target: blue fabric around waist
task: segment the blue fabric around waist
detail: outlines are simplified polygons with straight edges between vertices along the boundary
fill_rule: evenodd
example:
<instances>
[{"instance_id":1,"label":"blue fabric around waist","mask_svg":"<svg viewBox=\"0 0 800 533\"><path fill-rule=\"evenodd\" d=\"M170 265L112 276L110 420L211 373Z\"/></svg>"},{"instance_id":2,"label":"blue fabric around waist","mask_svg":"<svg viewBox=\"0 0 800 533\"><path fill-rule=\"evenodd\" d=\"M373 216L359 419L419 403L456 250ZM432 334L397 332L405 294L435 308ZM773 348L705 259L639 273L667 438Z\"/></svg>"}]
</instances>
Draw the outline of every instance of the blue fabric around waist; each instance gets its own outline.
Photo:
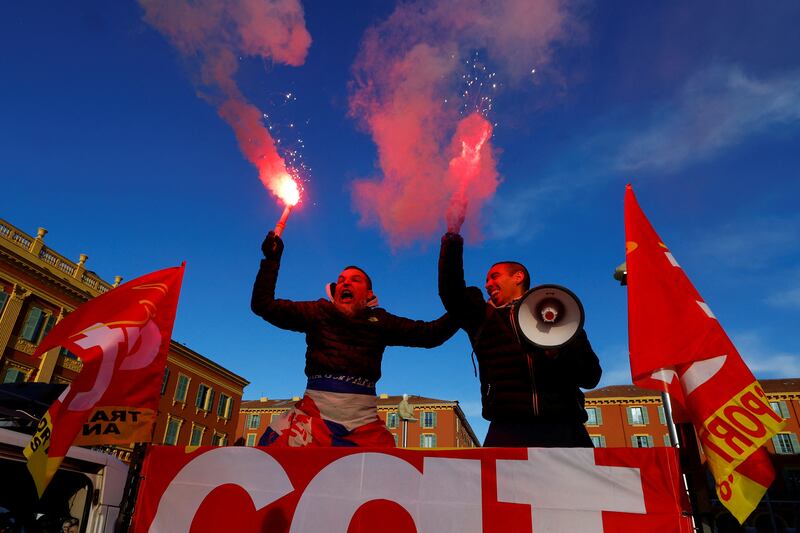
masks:
<instances>
[{"instance_id":1,"label":"blue fabric around waist","mask_svg":"<svg viewBox=\"0 0 800 533\"><path fill-rule=\"evenodd\" d=\"M363 378L348 376L323 375L309 377L307 384L307 389L319 391L368 395L375 396L376 392L375 383Z\"/></svg>"}]
</instances>

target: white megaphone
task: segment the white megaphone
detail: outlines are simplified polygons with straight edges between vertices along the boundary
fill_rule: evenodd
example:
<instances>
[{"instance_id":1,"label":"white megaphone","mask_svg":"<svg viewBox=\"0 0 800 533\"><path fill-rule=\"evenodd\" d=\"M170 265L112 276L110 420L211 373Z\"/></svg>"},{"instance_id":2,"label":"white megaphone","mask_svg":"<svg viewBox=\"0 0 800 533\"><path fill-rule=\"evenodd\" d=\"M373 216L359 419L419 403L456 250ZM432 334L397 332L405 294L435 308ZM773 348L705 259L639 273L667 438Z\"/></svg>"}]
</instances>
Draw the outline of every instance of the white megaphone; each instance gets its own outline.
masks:
<instances>
[{"instance_id":1,"label":"white megaphone","mask_svg":"<svg viewBox=\"0 0 800 533\"><path fill-rule=\"evenodd\" d=\"M582 329L584 322L584 312L582 304L575 294L565 287L552 284L543 284L528 290L517 302L514 311L518 333L528 342L540 348L557 348L569 342Z\"/></svg>"}]
</instances>

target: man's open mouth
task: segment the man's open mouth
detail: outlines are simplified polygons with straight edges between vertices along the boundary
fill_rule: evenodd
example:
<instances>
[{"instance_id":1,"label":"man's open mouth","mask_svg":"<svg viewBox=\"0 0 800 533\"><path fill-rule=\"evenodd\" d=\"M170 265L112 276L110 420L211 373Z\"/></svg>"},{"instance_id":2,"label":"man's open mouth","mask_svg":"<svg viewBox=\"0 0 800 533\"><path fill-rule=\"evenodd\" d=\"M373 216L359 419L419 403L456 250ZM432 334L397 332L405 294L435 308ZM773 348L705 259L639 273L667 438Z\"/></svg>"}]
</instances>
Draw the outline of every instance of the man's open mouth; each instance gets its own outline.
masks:
<instances>
[{"instance_id":1,"label":"man's open mouth","mask_svg":"<svg viewBox=\"0 0 800 533\"><path fill-rule=\"evenodd\" d=\"M353 300L353 294L350 290L346 289L343 289L340 295L340 299L342 302L351 301Z\"/></svg>"}]
</instances>

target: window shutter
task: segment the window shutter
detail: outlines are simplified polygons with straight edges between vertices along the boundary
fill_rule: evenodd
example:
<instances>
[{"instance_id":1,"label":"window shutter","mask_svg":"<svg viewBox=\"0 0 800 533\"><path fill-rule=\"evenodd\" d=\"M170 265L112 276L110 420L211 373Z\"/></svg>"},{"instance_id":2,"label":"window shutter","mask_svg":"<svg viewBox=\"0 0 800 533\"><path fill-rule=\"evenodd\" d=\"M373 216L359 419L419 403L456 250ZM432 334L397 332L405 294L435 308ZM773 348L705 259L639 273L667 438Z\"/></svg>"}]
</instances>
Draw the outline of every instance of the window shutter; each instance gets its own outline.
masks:
<instances>
[{"instance_id":1,"label":"window shutter","mask_svg":"<svg viewBox=\"0 0 800 533\"><path fill-rule=\"evenodd\" d=\"M209 393L207 399L205 409L209 411L211 411L213 407L215 396L215 392L213 389L209 389Z\"/></svg>"},{"instance_id":2,"label":"window shutter","mask_svg":"<svg viewBox=\"0 0 800 533\"><path fill-rule=\"evenodd\" d=\"M196 396L196 401L195 403L196 407L201 407L202 405L203 390L203 386L201 384L198 388Z\"/></svg>"},{"instance_id":3,"label":"window shutter","mask_svg":"<svg viewBox=\"0 0 800 533\"><path fill-rule=\"evenodd\" d=\"M170 369L166 367L165 368L165 369L162 382L161 395L164 395L166 390L170 374Z\"/></svg>"},{"instance_id":4,"label":"window shutter","mask_svg":"<svg viewBox=\"0 0 800 533\"><path fill-rule=\"evenodd\" d=\"M437 437L435 433L433 436L432 434L431 440L432 448L436 448L437 444Z\"/></svg>"},{"instance_id":5,"label":"window shutter","mask_svg":"<svg viewBox=\"0 0 800 533\"><path fill-rule=\"evenodd\" d=\"M6 292L0 290L0 315L1 315L9 296Z\"/></svg>"},{"instance_id":6,"label":"window shutter","mask_svg":"<svg viewBox=\"0 0 800 533\"><path fill-rule=\"evenodd\" d=\"M659 422L662 424L666 424L665 412L663 406L658 406L658 410Z\"/></svg>"},{"instance_id":7,"label":"window shutter","mask_svg":"<svg viewBox=\"0 0 800 533\"><path fill-rule=\"evenodd\" d=\"M792 445L794 454L800 454L800 443L798 443L798 438L796 434L793 433L789 435L791 440Z\"/></svg>"},{"instance_id":8,"label":"window shutter","mask_svg":"<svg viewBox=\"0 0 800 533\"><path fill-rule=\"evenodd\" d=\"M790 417L789 412L785 401L780 401L781 402L778 402L779 406L780 416L785 419L791 418Z\"/></svg>"},{"instance_id":9,"label":"window shutter","mask_svg":"<svg viewBox=\"0 0 800 533\"><path fill-rule=\"evenodd\" d=\"M633 417L632 412L633 412L631 407L627 407L626 409L628 422L629 425L633 425Z\"/></svg>"},{"instance_id":10,"label":"window shutter","mask_svg":"<svg viewBox=\"0 0 800 533\"><path fill-rule=\"evenodd\" d=\"M663 436L663 438L664 446L669 447L673 446L672 445L671 440L669 433L668 433Z\"/></svg>"},{"instance_id":11,"label":"window shutter","mask_svg":"<svg viewBox=\"0 0 800 533\"><path fill-rule=\"evenodd\" d=\"M648 410L647 406L642 405L641 409L642 411L643 422L646 426L649 422Z\"/></svg>"},{"instance_id":12,"label":"window shutter","mask_svg":"<svg viewBox=\"0 0 800 533\"><path fill-rule=\"evenodd\" d=\"M434 411L432 413L432 428L435 428L437 425L436 420L437 422L437 413L438 412ZM434 438L434 443L435 441L435 436Z\"/></svg>"},{"instance_id":13,"label":"window shutter","mask_svg":"<svg viewBox=\"0 0 800 533\"><path fill-rule=\"evenodd\" d=\"M52 315L47 316L47 320L45 325L40 336L39 341L45 338L47 334L48 334L55 324L56 320L56 316Z\"/></svg>"},{"instance_id":14,"label":"window shutter","mask_svg":"<svg viewBox=\"0 0 800 533\"><path fill-rule=\"evenodd\" d=\"M424 434L420 434L420 442L419 447L422 448L424 447Z\"/></svg>"},{"instance_id":15,"label":"window shutter","mask_svg":"<svg viewBox=\"0 0 800 533\"><path fill-rule=\"evenodd\" d=\"M605 448L606 446L606 439L604 436L600 436L600 447Z\"/></svg>"},{"instance_id":16,"label":"window shutter","mask_svg":"<svg viewBox=\"0 0 800 533\"><path fill-rule=\"evenodd\" d=\"M637 448L639 447L637 437L638 436L635 435L631 436L631 443L633 448Z\"/></svg>"},{"instance_id":17,"label":"window shutter","mask_svg":"<svg viewBox=\"0 0 800 533\"><path fill-rule=\"evenodd\" d=\"M648 447L652 448L654 445L653 437L648 435L647 438Z\"/></svg>"},{"instance_id":18,"label":"window shutter","mask_svg":"<svg viewBox=\"0 0 800 533\"><path fill-rule=\"evenodd\" d=\"M595 406L595 410L597 425L602 425L602 415L600 406Z\"/></svg>"},{"instance_id":19,"label":"window shutter","mask_svg":"<svg viewBox=\"0 0 800 533\"><path fill-rule=\"evenodd\" d=\"M783 454L782 447L780 443L779 435L776 435L771 438L772 442L775 449L775 453L778 454Z\"/></svg>"},{"instance_id":20,"label":"window shutter","mask_svg":"<svg viewBox=\"0 0 800 533\"><path fill-rule=\"evenodd\" d=\"M21 335L21 337L29 341L34 341L35 333L40 319L42 315L42 310L36 307L31 307L31 308L25 321Z\"/></svg>"}]
</instances>

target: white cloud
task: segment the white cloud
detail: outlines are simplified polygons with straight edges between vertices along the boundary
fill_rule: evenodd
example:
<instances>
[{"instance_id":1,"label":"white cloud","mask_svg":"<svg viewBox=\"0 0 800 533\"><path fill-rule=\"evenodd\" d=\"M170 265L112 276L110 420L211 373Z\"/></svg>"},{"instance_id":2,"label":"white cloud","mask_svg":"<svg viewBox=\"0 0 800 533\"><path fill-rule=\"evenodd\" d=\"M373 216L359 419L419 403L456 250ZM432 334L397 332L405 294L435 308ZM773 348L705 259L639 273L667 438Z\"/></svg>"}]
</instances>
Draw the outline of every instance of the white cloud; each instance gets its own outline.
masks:
<instances>
[{"instance_id":1,"label":"white cloud","mask_svg":"<svg viewBox=\"0 0 800 533\"><path fill-rule=\"evenodd\" d=\"M710 231L707 236L700 238L694 250L722 263L749 270L757 270L765 267L777 258L789 254L794 254L800 242L800 216L773 217L754 216L747 219L743 219L734 224L726 224Z\"/></svg>"},{"instance_id":2,"label":"white cloud","mask_svg":"<svg viewBox=\"0 0 800 533\"><path fill-rule=\"evenodd\" d=\"M732 336L732 341L747 365L757 378L768 378L797 377L800 373L800 353L791 353L780 350L775 350L765 344L762 334L755 331L738 332Z\"/></svg>"},{"instance_id":3,"label":"white cloud","mask_svg":"<svg viewBox=\"0 0 800 533\"><path fill-rule=\"evenodd\" d=\"M718 65L696 75L687 82L674 102L661 107L652 113L649 123L639 130L619 153L617 164L620 170L629 171L652 169L674 170L693 161L704 159L727 147L741 142L746 136L761 132L769 126L800 121L800 72L793 72L768 79L759 79L749 76L738 67Z\"/></svg>"},{"instance_id":4,"label":"white cloud","mask_svg":"<svg viewBox=\"0 0 800 533\"><path fill-rule=\"evenodd\" d=\"M767 303L776 307L785 308L791 308L800 309L800 287L795 288L773 293L767 300Z\"/></svg>"}]
</instances>

